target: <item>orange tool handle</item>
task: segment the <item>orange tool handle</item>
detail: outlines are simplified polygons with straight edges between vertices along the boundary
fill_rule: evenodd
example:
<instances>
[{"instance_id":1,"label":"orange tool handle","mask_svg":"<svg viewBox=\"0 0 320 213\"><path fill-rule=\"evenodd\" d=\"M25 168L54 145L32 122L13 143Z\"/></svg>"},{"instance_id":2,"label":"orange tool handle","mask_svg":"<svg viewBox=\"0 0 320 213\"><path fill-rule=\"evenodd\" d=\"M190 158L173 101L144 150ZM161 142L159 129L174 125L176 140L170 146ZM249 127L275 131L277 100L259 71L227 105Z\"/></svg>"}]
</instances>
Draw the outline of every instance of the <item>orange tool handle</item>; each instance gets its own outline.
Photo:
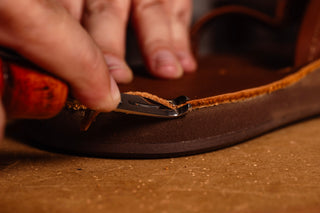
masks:
<instances>
[{"instance_id":1,"label":"orange tool handle","mask_svg":"<svg viewBox=\"0 0 320 213\"><path fill-rule=\"evenodd\" d=\"M66 83L44 72L33 67L19 64L8 61L3 58L0 58L0 93L7 118L19 118L42 119L53 117L61 111L66 101L68 93L68 87Z\"/></svg>"}]
</instances>

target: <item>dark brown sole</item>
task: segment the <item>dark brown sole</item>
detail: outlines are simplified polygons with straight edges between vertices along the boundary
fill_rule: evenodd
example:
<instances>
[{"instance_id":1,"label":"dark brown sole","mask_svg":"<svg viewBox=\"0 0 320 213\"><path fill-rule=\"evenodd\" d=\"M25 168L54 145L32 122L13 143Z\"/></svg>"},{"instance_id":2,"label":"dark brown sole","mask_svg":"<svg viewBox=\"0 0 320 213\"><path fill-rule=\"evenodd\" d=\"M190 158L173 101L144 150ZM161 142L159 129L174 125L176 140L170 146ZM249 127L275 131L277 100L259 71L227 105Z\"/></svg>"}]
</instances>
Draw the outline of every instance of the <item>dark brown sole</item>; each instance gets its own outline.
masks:
<instances>
[{"instance_id":1,"label":"dark brown sole","mask_svg":"<svg viewBox=\"0 0 320 213\"><path fill-rule=\"evenodd\" d=\"M153 158L174 157L207 152L236 144L257 136L284 125L306 118L320 114L320 66L316 66L313 71L308 74L297 82L284 88L265 94L259 95L239 101L226 103L215 106L197 109L181 118L169 120L114 113L108 113L100 115L87 132L80 132L80 124L84 113L80 111L64 111L54 118L49 120L28 120L17 123L15 133L19 132L27 142L56 151L88 156L120 158ZM247 75L242 75L243 79L250 78L255 83L260 82L253 77L259 76L259 72L255 72L255 68L240 68L248 71ZM237 75L237 71L224 75L226 81L232 82ZM218 77L212 76L212 85L217 81ZM213 75L221 75L213 69ZM247 79L243 82L244 86L249 84ZM270 71L272 75L276 75L275 71ZM238 62L234 61L233 66Z\"/></svg>"}]
</instances>

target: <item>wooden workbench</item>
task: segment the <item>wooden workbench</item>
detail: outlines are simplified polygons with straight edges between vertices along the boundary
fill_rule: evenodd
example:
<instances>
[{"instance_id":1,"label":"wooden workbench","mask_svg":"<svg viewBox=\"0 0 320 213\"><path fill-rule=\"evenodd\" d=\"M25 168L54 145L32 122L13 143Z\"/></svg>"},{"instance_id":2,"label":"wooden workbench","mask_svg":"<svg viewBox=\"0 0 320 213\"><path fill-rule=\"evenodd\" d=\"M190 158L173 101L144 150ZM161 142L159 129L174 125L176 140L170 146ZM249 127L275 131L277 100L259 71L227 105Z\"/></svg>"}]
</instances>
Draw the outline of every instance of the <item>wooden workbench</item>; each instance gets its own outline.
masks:
<instances>
[{"instance_id":1,"label":"wooden workbench","mask_svg":"<svg viewBox=\"0 0 320 213\"><path fill-rule=\"evenodd\" d=\"M320 118L315 118L286 127L233 147L205 154L171 159L149 160L125 160L90 158L56 154L36 149L7 138L3 141L0 151L0 212L79 212L217 212L320 212Z\"/></svg>"}]
</instances>

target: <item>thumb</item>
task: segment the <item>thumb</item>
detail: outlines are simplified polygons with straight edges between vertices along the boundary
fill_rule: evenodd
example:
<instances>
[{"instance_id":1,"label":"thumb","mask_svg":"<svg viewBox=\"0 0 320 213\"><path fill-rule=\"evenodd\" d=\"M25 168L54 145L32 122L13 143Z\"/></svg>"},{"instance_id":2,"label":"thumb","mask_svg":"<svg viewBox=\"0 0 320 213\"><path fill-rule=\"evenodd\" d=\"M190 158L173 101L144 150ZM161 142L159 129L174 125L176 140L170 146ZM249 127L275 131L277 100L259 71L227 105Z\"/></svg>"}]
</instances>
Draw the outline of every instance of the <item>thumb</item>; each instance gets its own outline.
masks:
<instances>
[{"instance_id":1,"label":"thumb","mask_svg":"<svg viewBox=\"0 0 320 213\"><path fill-rule=\"evenodd\" d=\"M114 80L110 75L102 54L91 38L76 20L69 15L65 9L56 2L47 0L43 1L19 0L2 0L0 3L0 44L14 49L38 65L69 83L73 94L80 102L93 109L101 111L110 111L116 108L120 100L120 95L119 90Z\"/></svg>"}]
</instances>

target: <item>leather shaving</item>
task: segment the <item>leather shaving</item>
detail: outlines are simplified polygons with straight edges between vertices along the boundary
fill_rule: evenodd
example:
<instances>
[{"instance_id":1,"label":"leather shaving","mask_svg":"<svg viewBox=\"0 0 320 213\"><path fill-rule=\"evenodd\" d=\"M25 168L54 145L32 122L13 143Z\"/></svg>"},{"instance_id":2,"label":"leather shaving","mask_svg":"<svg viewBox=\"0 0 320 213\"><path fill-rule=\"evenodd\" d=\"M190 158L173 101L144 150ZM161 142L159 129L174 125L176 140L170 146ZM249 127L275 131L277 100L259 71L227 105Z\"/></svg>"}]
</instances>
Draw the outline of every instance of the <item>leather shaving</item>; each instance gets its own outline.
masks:
<instances>
[{"instance_id":1,"label":"leather shaving","mask_svg":"<svg viewBox=\"0 0 320 213\"><path fill-rule=\"evenodd\" d=\"M126 94L135 95L140 96L145 98L150 99L167 107L171 109L176 109L178 106L173 105L171 102L165 99L159 97L155 95L145 92L141 92L135 91L136 92L131 91L130 92L126 92Z\"/></svg>"}]
</instances>

